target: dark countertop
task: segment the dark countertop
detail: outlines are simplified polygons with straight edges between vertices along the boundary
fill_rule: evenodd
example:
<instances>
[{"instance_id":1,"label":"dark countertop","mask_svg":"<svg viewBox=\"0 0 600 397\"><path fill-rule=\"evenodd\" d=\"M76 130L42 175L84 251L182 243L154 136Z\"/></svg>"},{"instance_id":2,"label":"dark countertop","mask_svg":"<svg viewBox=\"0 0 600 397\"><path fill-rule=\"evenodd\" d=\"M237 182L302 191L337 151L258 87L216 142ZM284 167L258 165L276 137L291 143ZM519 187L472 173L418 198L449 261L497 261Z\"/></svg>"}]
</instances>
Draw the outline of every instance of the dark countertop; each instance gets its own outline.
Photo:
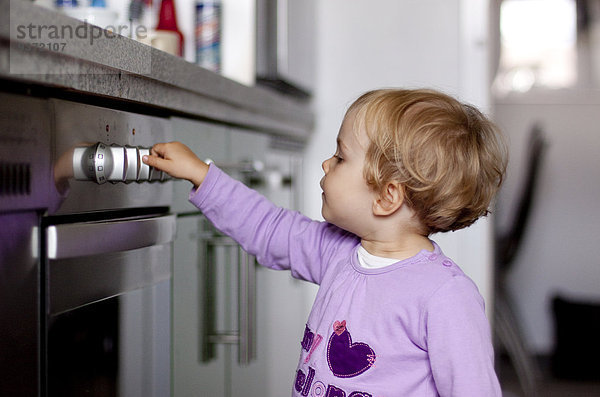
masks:
<instances>
[{"instance_id":1,"label":"dark countertop","mask_svg":"<svg viewBox=\"0 0 600 397\"><path fill-rule=\"evenodd\" d=\"M59 90L156 108L167 113L193 118L206 119L284 136L301 141L306 140L312 130L314 119L309 104L261 87L249 87L223 77L184 60L125 37L112 34L54 11L45 9L24 0L0 0L0 80L36 85ZM55 51L40 49L29 44L42 41L50 42ZM40 31L43 39L38 39Z\"/></svg>"}]
</instances>

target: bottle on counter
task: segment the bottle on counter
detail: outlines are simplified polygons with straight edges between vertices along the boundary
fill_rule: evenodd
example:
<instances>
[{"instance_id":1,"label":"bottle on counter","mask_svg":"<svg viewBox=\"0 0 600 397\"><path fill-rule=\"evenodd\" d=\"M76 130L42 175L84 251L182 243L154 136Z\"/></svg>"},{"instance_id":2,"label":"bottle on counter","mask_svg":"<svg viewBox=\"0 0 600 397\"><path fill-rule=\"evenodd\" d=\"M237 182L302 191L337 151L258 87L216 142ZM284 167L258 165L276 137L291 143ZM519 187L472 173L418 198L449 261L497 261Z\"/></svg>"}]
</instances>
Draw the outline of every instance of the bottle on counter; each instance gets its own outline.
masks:
<instances>
[{"instance_id":1,"label":"bottle on counter","mask_svg":"<svg viewBox=\"0 0 600 397\"><path fill-rule=\"evenodd\" d=\"M78 1L76 0L56 0L56 7L60 9L65 9L78 7Z\"/></svg>"},{"instance_id":2,"label":"bottle on counter","mask_svg":"<svg viewBox=\"0 0 600 397\"><path fill-rule=\"evenodd\" d=\"M175 7L175 0L162 0L161 3L159 15L159 20L155 30L155 35L167 48L159 48L178 56L183 57L184 37L182 33L179 29L177 23ZM155 45L153 39L153 45Z\"/></svg>"},{"instance_id":3,"label":"bottle on counter","mask_svg":"<svg viewBox=\"0 0 600 397\"><path fill-rule=\"evenodd\" d=\"M202 67L217 73L221 71L221 37L222 9L220 0L198 0L196 3L196 16L195 35L196 63Z\"/></svg>"}]
</instances>

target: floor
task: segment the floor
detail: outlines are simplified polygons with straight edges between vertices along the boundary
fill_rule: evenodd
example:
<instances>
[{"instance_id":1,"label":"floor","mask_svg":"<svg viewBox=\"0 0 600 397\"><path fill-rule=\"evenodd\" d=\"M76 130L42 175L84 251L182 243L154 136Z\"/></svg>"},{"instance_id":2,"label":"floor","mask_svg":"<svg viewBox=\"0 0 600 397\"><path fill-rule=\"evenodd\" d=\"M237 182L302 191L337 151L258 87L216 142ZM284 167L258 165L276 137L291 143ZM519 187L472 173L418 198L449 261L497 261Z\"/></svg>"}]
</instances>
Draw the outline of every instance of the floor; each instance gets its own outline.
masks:
<instances>
[{"instance_id":1,"label":"floor","mask_svg":"<svg viewBox=\"0 0 600 397\"><path fill-rule=\"evenodd\" d=\"M538 397L600 397L600 381L580 382L556 379L552 377L549 370L549 366L546 364L547 360L540 360L540 367L542 374L538 386ZM507 358L501 358L498 373L503 392L503 397L527 397L522 392L515 372Z\"/></svg>"}]
</instances>

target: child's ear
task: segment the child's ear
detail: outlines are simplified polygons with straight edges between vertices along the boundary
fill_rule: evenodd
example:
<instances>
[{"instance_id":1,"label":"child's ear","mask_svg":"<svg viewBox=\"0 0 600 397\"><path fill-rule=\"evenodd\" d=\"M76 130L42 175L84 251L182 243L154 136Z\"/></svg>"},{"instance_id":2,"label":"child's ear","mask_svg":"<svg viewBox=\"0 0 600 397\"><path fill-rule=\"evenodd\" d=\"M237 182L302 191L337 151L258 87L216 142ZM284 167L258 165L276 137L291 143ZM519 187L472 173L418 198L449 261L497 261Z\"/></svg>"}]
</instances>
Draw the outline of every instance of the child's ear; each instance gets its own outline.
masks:
<instances>
[{"instance_id":1,"label":"child's ear","mask_svg":"<svg viewBox=\"0 0 600 397\"><path fill-rule=\"evenodd\" d=\"M373 213L377 216L385 216L390 215L397 211L402 205L404 201L404 192L401 184L394 181L392 182L388 182L385 187L381 192L379 196L374 199L373 204Z\"/></svg>"}]
</instances>

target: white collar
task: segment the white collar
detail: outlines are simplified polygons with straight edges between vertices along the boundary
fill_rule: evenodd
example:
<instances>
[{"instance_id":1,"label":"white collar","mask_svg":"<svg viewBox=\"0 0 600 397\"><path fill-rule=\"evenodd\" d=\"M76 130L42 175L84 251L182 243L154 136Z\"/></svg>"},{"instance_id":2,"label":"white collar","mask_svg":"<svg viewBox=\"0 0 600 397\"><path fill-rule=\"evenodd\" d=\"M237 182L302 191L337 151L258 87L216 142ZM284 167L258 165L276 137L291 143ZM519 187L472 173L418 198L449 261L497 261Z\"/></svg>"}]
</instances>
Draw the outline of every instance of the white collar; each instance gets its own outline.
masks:
<instances>
[{"instance_id":1,"label":"white collar","mask_svg":"<svg viewBox=\"0 0 600 397\"><path fill-rule=\"evenodd\" d=\"M369 269L382 268L398 262L400 261L398 259L381 257L370 254L361 244L357 251L358 260L361 267Z\"/></svg>"}]
</instances>

